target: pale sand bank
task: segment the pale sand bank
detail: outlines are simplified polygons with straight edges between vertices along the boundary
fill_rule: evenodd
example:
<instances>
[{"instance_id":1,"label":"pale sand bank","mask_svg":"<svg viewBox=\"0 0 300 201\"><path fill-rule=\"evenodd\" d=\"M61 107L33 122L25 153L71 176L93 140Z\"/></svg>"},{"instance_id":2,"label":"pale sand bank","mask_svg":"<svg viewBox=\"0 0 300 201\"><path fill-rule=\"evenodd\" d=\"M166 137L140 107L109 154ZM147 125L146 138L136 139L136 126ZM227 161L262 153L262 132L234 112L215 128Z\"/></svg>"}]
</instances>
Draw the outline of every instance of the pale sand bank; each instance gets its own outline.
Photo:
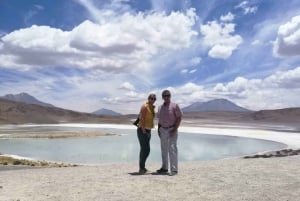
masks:
<instances>
[{"instance_id":1,"label":"pale sand bank","mask_svg":"<svg viewBox=\"0 0 300 201\"><path fill-rule=\"evenodd\" d=\"M165 201L170 200L175 201L196 201L200 200L209 201L251 201L298 201L300 193L300 156L294 156L292 157L262 159L227 159L214 161L198 162L190 162L180 163L180 171L178 175L172 177L165 175L156 175L152 174L142 175L134 175L137 168L136 164L109 165L56 168L27 169L8 171L0 171L1 178L0 183L0 200L7 201L17 200L24 201L34 201L38 200L49 201L59 200L102 201L138 201L142 200L151 201ZM154 172L159 166L159 164L151 164L147 167Z\"/></svg>"},{"instance_id":2,"label":"pale sand bank","mask_svg":"<svg viewBox=\"0 0 300 201\"><path fill-rule=\"evenodd\" d=\"M65 138L84 137L94 137L111 136L118 135L116 134L99 132L83 131L67 131L69 132L63 131L54 131L56 132L38 133L31 133L13 134L4 134L0 135L0 139L4 139L21 138L47 138L51 139L60 138Z\"/></svg>"},{"instance_id":3,"label":"pale sand bank","mask_svg":"<svg viewBox=\"0 0 300 201\"><path fill-rule=\"evenodd\" d=\"M286 144L288 148L299 149L300 147L300 130L295 130L295 128L290 126L270 125L255 125L238 123L234 124L229 122L222 124L204 123L198 120L193 120L193 122L188 123L184 123L179 129L179 134L183 132L199 134L224 135L253 138L280 142ZM82 124L74 123L76 124L67 123L65 124L46 124L36 125L32 124L28 125L22 125L19 127L44 126L59 126L63 127L68 126L75 128L82 128L86 127L91 128L95 128L99 129L99 132L70 132L69 135L71 137L91 137L107 135L114 135L110 133L105 133L101 132L101 129L106 128L125 129L136 130L136 127L130 124ZM157 128L154 128L152 132L153 136L157 134ZM33 137L40 137L42 136L37 134ZM44 135L43 136L50 137L48 135ZM2 136L4 138L8 136ZM32 137L31 135L26 137Z\"/></svg>"}]
</instances>

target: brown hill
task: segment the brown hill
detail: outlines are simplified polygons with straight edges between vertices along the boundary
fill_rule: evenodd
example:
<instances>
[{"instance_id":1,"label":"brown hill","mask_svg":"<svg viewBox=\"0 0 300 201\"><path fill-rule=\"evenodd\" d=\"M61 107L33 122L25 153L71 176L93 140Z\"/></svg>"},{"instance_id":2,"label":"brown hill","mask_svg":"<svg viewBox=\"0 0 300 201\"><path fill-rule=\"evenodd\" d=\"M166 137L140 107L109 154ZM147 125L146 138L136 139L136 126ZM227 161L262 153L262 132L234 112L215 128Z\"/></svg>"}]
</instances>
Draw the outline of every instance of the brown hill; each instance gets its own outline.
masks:
<instances>
[{"instance_id":1,"label":"brown hill","mask_svg":"<svg viewBox=\"0 0 300 201\"><path fill-rule=\"evenodd\" d=\"M300 124L300 108L283 108L285 109L269 110L263 110L256 112L252 113L251 116L253 120L257 120L274 121L295 122L299 122Z\"/></svg>"},{"instance_id":2,"label":"brown hill","mask_svg":"<svg viewBox=\"0 0 300 201\"><path fill-rule=\"evenodd\" d=\"M190 124L197 122L199 124L203 123L216 124L235 124L262 125L267 124L265 125L290 126L300 129L300 108L284 108L286 109L268 110L263 110L255 112L224 112L219 111L213 112L194 112L184 113L184 122L191 122Z\"/></svg>"},{"instance_id":3,"label":"brown hill","mask_svg":"<svg viewBox=\"0 0 300 201\"><path fill-rule=\"evenodd\" d=\"M130 123L127 117L115 117L101 116L88 113L82 113L55 107L46 107L38 105L16 102L3 99L0 99L0 124L12 124L35 123L40 123L38 124L47 123Z\"/></svg>"}]
</instances>

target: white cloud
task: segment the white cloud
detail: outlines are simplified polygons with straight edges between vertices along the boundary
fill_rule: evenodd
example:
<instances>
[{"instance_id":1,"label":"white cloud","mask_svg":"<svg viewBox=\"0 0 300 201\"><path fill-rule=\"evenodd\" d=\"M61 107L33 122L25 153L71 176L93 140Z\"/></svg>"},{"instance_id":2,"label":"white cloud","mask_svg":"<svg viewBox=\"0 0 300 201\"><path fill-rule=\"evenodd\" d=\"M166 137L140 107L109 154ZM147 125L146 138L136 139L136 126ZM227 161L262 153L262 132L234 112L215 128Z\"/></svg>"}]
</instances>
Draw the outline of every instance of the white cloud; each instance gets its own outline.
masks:
<instances>
[{"instance_id":1,"label":"white cloud","mask_svg":"<svg viewBox=\"0 0 300 201\"><path fill-rule=\"evenodd\" d=\"M192 37L197 34L192 29L194 22L194 11L190 10L187 14L176 12L167 15L160 13L153 13L146 15L141 13L134 15L127 13L116 17L112 20L103 24L97 24L87 20L80 24L71 31L64 31L59 29L46 26L32 26L27 28L14 31L2 37L2 51L6 57L1 56L0 61L0 65L4 67L30 67L65 66L81 68L93 68L109 72L116 72L120 73L125 72L148 68L151 66L151 58L158 55L162 51L171 51L189 47L191 44ZM7 58L11 59L9 61L5 60Z\"/></svg>"},{"instance_id":2,"label":"white cloud","mask_svg":"<svg viewBox=\"0 0 300 201\"><path fill-rule=\"evenodd\" d=\"M39 10L44 10L44 7L40 5L37 4L33 6Z\"/></svg>"},{"instance_id":3,"label":"white cloud","mask_svg":"<svg viewBox=\"0 0 300 201\"><path fill-rule=\"evenodd\" d=\"M176 2L169 0L151 0L152 10L160 12L168 11L172 9L173 5Z\"/></svg>"},{"instance_id":4,"label":"white cloud","mask_svg":"<svg viewBox=\"0 0 300 201\"><path fill-rule=\"evenodd\" d=\"M229 58L232 54L233 47L231 46L229 46L217 44L213 46L209 51L208 55L213 58L218 58L225 59Z\"/></svg>"},{"instance_id":5,"label":"white cloud","mask_svg":"<svg viewBox=\"0 0 300 201\"><path fill-rule=\"evenodd\" d=\"M121 84L120 89L122 89L130 91L134 91L135 89L135 88L132 84L128 82L125 82Z\"/></svg>"},{"instance_id":6,"label":"white cloud","mask_svg":"<svg viewBox=\"0 0 300 201\"><path fill-rule=\"evenodd\" d=\"M126 0L97 1L93 0L76 0L88 10L90 20L83 21L68 31L55 27L35 25L9 33L0 32L0 68L6 68L1 71L0 77L5 79L0 86L1 93L11 93L12 89L18 92L26 91L39 97L45 97L45 101L64 108L90 112L102 107L125 113L138 112L141 103L146 100L148 93L153 92L158 95L157 105L161 103L160 94L163 89L157 87L167 87L169 83L175 87L168 87L172 92L172 99L184 106L196 101L208 100L214 98L227 98L243 106L255 109L277 108L283 106L296 106L299 98L299 68L285 72L277 72L265 78L257 79L248 79L244 77L231 78L232 74L248 73L249 66L254 66L256 70L250 76L261 76L261 70L266 73L283 67L287 69L297 64L297 57L292 61L284 58L272 60L266 51L270 49L270 41L276 37L276 29L278 35L274 47L275 52L281 56L299 55L299 20L297 16L278 28L283 18L279 11L274 15L266 11L267 19L256 18L248 21L253 29L250 35L246 33L247 41L253 41L251 46L241 46L243 39L241 35L249 30L243 26L237 26L234 21L239 15L238 23L244 23L242 13L235 15L227 10L220 18L212 12L218 2L210 1L199 13L200 18L198 22L195 9L190 9L185 12L171 12L173 6L182 6L183 2L152 0L153 10L138 13L138 8L130 8L133 4ZM245 14L255 13L257 8L252 1L243 1L237 8ZM192 29L209 16L216 16L217 21L206 22L199 28L203 37L195 37L198 33ZM229 59L235 50L246 47L228 61L211 60L205 57L206 51L211 58ZM183 80L190 77L208 84L202 85L190 82L180 86ZM212 67L222 65L224 61L225 70L221 73L215 68L206 69L208 65ZM229 83L212 84L215 80L232 79ZM186 5L195 6L194 2L186 1ZM242 69L236 69L241 67L241 60L246 62ZM180 80L178 76L179 71L184 79ZM37 12L43 10L36 5ZM240 32L236 33L236 25ZM273 66L272 70L265 67ZM166 11L160 13L154 10ZM32 17L38 17L36 12ZM292 15L293 10L286 17ZM264 55L259 57L254 55Z\"/></svg>"},{"instance_id":7,"label":"white cloud","mask_svg":"<svg viewBox=\"0 0 300 201\"><path fill-rule=\"evenodd\" d=\"M233 51L241 44L243 40L241 36L237 35L233 35L233 34L235 30L235 24L231 23L219 23L216 21L211 21L206 24L200 26L200 30L204 37L204 44L210 48L209 52L209 56L213 58L220 58L225 59L229 58L232 54Z\"/></svg>"},{"instance_id":8,"label":"white cloud","mask_svg":"<svg viewBox=\"0 0 300 201\"><path fill-rule=\"evenodd\" d=\"M276 56L295 56L300 55L300 15L293 17L290 21L285 24L281 25L278 30L276 41L274 43L273 51Z\"/></svg>"},{"instance_id":9,"label":"white cloud","mask_svg":"<svg viewBox=\"0 0 300 201\"><path fill-rule=\"evenodd\" d=\"M236 77L233 81L226 83L219 83L213 86L209 85L207 86L201 85L191 82L185 84L171 89L172 93L172 98L182 107L186 106L198 101L205 101L217 98L226 98L241 106L254 110L271 109L276 109L288 107L299 107L300 81L300 67L295 68L295 69L284 72L277 72L271 75L261 79L249 79L242 77Z\"/></svg>"},{"instance_id":10,"label":"white cloud","mask_svg":"<svg viewBox=\"0 0 300 201\"><path fill-rule=\"evenodd\" d=\"M255 40L250 44L253 45L260 45L261 43L261 41L259 40Z\"/></svg>"},{"instance_id":11,"label":"white cloud","mask_svg":"<svg viewBox=\"0 0 300 201\"><path fill-rule=\"evenodd\" d=\"M234 16L230 11L228 14L224 16L222 15L220 18L221 21L225 22L229 22L234 20Z\"/></svg>"},{"instance_id":12,"label":"white cloud","mask_svg":"<svg viewBox=\"0 0 300 201\"><path fill-rule=\"evenodd\" d=\"M93 1L89 0L77 0L78 2L86 8L93 19L94 20L100 24L104 24L106 23L115 17L115 12L111 9L113 8L107 9L100 9L95 5ZM114 7L112 6L119 3L117 2L112 2L111 7ZM104 4L101 6L108 6L110 5Z\"/></svg>"},{"instance_id":13,"label":"white cloud","mask_svg":"<svg viewBox=\"0 0 300 201\"><path fill-rule=\"evenodd\" d=\"M250 14L256 13L258 9L258 7L256 6L250 6L248 1L244 1L242 2L238 5L234 7L237 8L241 8L243 11L245 15Z\"/></svg>"},{"instance_id":14,"label":"white cloud","mask_svg":"<svg viewBox=\"0 0 300 201\"><path fill-rule=\"evenodd\" d=\"M194 57L190 59L186 58L179 58L177 62L176 63L176 67L187 69L188 68L194 67L200 64L201 60L201 58L199 57ZM188 56L190 56L189 54Z\"/></svg>"},{"instance_id":15,"label":"white cloud","mask_svg":"<svg viewBox=\"0 0 300 201\"><path fill-rule=\"evenodd\" d=\"M280 88L284 88L288 90L299 89L300 89L300 67L296 68L296 69L283 72L280 71L275 73L275 74L270 76L265 79L265 82L269 85L267 86L271 86L275 88L279 87Z\"/></svg>"},{"instance_id":16,"label":"white cloud","mask_svg":"<svg viewBox=\"0 0 300 201\"><path fill-rule=\"evenodd\" d=\"M195 66L196 65L200 64L201 60L201 58L199 57L195 57L191 59L191 65Z\"/></svg>"},{"instance_id":17,"label":"white cloud","mask_svg":"<svg viewBox=\"0 0 300 201\"><path fill-rule=\"evenodd\" d=\"M180 71L183 75L184 74L188 73L189 70L187 69L183 69Z\"/></svg>"},{"instance_id":18,"label":"white cloud","mask_svg":"<svg viewBox=\"0 0 300 201\"><path fill-rule=\"evenodd\" d=\"M34 7L30 9L24 16L24 23L27 24L31 24L30 22L35 16L39 14L40 11L44 10L44 7L40 5L37 4L33 6Z\"/></svg>"},{"instance_id":19,"label":"white cloud","mask_svg":"<svg viewBox=\"0 0 300 201\"><path fill-rule=\"evenodd\" d=\"M277 72L263 79L248 79L241 77L236 78L235 80L226 84L218 83L212 90L221 95L229 97L234 100L235 98L236 101L253 109L276 109L282 107L293 107L297 106L296 100L300 93L300 67L284 72Z\"/></svg>"},{"instance_id":20,"label":"white cloud","mask_svg":"<svg viewBox=\"0 0 300 201\"><path fill-rule=\"evenodd\" d=\"M196 70L198 69L192 69L192 71L191 69L189 73L192 74L198 71Z\"/></svg>"},{"instance_id":21,"label":"white cloud","mask_svg":"<svg viewBox=\"0 0 300 201\"><path fill-rule=\"evenodd\" d=\"M125 2L129 2L131 0L111 0L115 3L120 3Z\"/></svg>"},{"instance_id":22,"label":"white cloud","mask_svg":"<svg viewBox=\"0 0 300 201\"><path fill-rule=\"evenodd\" d=\"M175 51L190 47L193 37L198 34L193 29L196 17L195 9L188 9L186 13L172 12L168 15L161 13L153 13L145 14L141 13L133 14L126 12L117 13L112 9L98 9L91 1L80 0L96 21L86 20L69 31L65 31L58 28L47 26L39 26L35 25L9 33L1 38L1 45L0 66L28 71L27 73L39 71L34 68L44 68L49 69L60 66L68 68L74 67L85 72L82 76L68 76L61 72L61 76L53 77L33 75L35 82L24 80L19 83L9 85L16 91L42 95L38 90L42 88L53 95L47 97L49 102L59 107L84 111L93 111L102 107L130 114L137 106L137 102L141 103L147 98L149 91L154 90L146 84L151 83L151 71L157 78L162 66L153 64L153 60L166 52ZM188 61L189 73L197 72L195 66L201 62L201 57L193 57ZM3 84L0 88L2 93L9 90ZM138 90L143 92L135 93L135 86L138 86ZM124 1L115 1L113 6ZM158 94L162 92L156 90Z\"/></svg>"},{"instance_id":23,"label":"white cloud","mask_svg":"<svg viewBox=\"0 0 300 201\"><path fill-rule=\"evenodd\" d=\"M196 70L198 69L182 69L180 72L180 73L185 74L190 73L188 74L192 74L198 71Z\"/></svg>"},{"instance_id":24,"label":"white cloud","mask_svg":"<svg viewBox=\"0 0 300 201\"><path fill-rule=\"evenodd\" d=\"M246 7L248 8L244 8L244 14L247 14L256 13L256 12L258 8L256 7Z\"/></svg>"}]
</instances>

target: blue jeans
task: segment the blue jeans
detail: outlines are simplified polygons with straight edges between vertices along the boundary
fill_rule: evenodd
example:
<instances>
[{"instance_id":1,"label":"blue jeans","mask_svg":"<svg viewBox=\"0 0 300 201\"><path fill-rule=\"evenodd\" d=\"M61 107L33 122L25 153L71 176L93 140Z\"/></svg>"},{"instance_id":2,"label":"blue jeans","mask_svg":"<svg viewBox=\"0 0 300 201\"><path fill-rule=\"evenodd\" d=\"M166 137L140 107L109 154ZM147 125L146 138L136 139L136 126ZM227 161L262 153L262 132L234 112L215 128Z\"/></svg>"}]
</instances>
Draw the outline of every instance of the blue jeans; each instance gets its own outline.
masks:
<instances>
[{"instance_id":1,"label":"blue jeans","mask_svg":"<svg viewBox=\"0 0 300 201\"><path fill-rule=\"evenodd\" d=\"M150 152L150 147L151 131L150 129L146 129L146 133L143 133L141 128L138 128L137 130L137 134L140 145L139 163L139 168L141 169L145 169L145 164Z\"/></svg>"}]
</instances>

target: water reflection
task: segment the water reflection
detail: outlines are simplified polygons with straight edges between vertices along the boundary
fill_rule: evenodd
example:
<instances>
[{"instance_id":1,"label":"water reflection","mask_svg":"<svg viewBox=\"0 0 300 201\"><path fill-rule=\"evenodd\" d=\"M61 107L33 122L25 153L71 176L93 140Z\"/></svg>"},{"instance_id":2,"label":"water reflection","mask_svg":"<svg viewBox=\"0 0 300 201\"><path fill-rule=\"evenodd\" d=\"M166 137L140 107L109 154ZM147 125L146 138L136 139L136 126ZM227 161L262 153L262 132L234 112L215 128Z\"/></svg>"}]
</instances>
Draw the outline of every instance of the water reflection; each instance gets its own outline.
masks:
<instances>
[{"instance_id":1,"label":"water reflection","mask_svg":"<svg viewBox=\"0 0 300 201\"><path fill-rule=\"evenodd\" d=\"M111 133L121 134L117 136L78 138L48 139L0 139L0 150L2 153L11 154L42 160L76 163L91 164L125 162L138 162L139 146L135 130L131 129L123 129L101 128L101 131ZM178 140L179 161L194 161L218 159L229 157L246 155L268 150L280 149L286 147L283 144L264 140L259 140L247 138L213 135L204 135L185 133L180 133ZM57 129L67 131L75 130L71 127L20 127L6 128L6 130L1 129L1 134L5 133L8 134L12 132L16 133L33 132L45 133ZM159 138L154 130L151 140L151 152L149 157L149 161L161 162ZM97 129L99 132L99 128L75 128L78 132L79 129L92 131Z\"/></svg>"}]
</instances>

